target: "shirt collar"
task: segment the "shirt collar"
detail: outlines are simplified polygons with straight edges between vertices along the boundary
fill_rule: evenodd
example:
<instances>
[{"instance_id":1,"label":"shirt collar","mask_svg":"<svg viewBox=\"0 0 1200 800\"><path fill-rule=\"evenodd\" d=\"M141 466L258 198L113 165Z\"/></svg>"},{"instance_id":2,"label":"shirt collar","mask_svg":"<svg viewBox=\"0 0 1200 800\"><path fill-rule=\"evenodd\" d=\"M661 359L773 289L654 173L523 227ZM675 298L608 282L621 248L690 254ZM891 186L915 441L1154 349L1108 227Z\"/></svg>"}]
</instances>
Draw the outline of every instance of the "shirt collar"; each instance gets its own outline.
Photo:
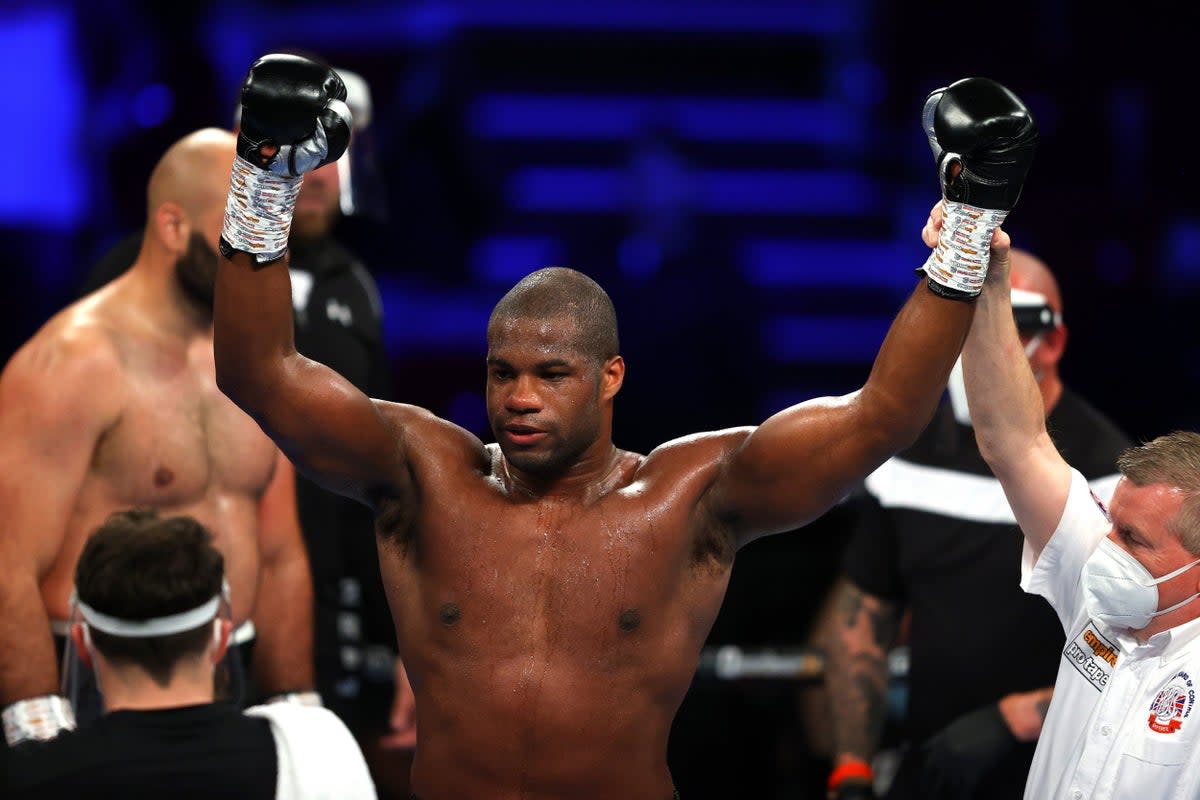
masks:
<instances>
[{"instance_id":1,"label":"shirt collar","mask_svg":"<svg viewBox=\"0 0 1200 800\"><path fill-rule=\"evenodd\" d=\"M1182 655L1187 645L1200 635L1200 616L1192 620L1156 634L1142 644L1126 629L1113 632L1122 651L1127 654L1133 654L1140 648L1142 657L1158 656L1163 664L1167 663Z\"/></svg>"}]
</instances>

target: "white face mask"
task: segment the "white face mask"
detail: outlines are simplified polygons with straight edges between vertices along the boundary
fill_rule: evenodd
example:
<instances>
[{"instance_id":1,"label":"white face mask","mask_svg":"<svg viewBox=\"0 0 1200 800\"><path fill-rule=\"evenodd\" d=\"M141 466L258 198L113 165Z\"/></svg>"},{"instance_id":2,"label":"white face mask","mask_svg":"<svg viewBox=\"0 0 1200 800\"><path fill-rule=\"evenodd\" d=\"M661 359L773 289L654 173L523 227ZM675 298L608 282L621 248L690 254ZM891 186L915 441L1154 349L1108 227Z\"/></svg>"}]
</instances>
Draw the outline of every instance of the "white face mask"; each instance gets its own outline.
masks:
<instances>
[{"instance_id":1,"label":"white face mask","mask_svg":"<svg viewBox=\"0 0 1200 800\"><path fill-rule=\"evenodd\" d=\"M1177 609L1199 597L1199 592L1163 610L1158 610L1159 598L1158 585L1179 575L1200 563L1200 558L1159 578L1154 578L1142 564L1106 536L1085 564L1082 575L1086 609L1092 618L1113 627L1137 630L1145 627L1153 618Z\"/></svg>"},{"instance_id":2,"label":"white face mask","mask_svg":"<svg viewBox=\"0 0 1200 800\"><path fill-rule=\"evenodd\" d=\"M950 401L955 418L961 425L972 425L971 421L965 386L961 354L954 365L950 374L947 387ZM1024 348L1026 357L1030 358L1042 341L1043 333L1038 333L1031 338ZM1042 375L1035 372L1035 380L1040 382Z\"/></svg>"}]
</instances>

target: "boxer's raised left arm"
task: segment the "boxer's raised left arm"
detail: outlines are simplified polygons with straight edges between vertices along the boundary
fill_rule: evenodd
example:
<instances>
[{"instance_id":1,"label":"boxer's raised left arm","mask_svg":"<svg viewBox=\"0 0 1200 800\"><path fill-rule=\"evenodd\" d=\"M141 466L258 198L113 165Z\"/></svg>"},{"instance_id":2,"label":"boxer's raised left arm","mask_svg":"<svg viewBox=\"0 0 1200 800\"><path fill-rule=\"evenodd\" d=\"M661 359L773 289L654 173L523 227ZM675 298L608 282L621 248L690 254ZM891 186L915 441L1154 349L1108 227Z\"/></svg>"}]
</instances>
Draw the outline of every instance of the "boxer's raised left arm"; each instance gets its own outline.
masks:
<instances>
[{"instance_id":1,"label":"boxer's raised left arm","mask_svg":"<svg viewBox=\"0 0 1200 800\"><path fill-rule=\"evenodd\" d=\"M757 536L802 526L824 512L856 482L915 440L931 418L966 335L987 270L993 233L1018 200L1035 148L1038 130L1027 107L1005 87L986 79L971 77L934 92L926 100L922 121L936 162L946 217L936 249L922 268L925 278L894 320L862 389L844 397L813 400L775 414L750 434L724 466L708 495L709 510L744 542Z\"/></svg>"},{"instance_id":2,"label":"boxer's raised left arm","mask_svg":"<svg viewBox=\"0 0 1200 800\"><path fill-rule=\"evenodd\" d=\"M259 542L260 568L258 590L252 615L256 631L253 669L258 688L264 696L292 692L313 690L315 683L313 656L313 594L311 573L297 512L294 467L280 452L274 476L260 503L259 514Z\"/></svg>"},{"instance_id":3,"label":"boxer's raised left arm","mask_svg":"<svg viewBox=\"0 0 1200 800\"><path fill-rule=\"evenodd\" d=\"M811 400L776 413L751 433L731 458L709 492L710 510L736 533L740 544L759 536L795 528L812 521L839 500L845 492L884 461L913 442L931 418L970 325L975 306L938 296L922 285L915 290L894 321L880 349L865 385L859 391L840 397Z\"/></svg>"}]
</instances>

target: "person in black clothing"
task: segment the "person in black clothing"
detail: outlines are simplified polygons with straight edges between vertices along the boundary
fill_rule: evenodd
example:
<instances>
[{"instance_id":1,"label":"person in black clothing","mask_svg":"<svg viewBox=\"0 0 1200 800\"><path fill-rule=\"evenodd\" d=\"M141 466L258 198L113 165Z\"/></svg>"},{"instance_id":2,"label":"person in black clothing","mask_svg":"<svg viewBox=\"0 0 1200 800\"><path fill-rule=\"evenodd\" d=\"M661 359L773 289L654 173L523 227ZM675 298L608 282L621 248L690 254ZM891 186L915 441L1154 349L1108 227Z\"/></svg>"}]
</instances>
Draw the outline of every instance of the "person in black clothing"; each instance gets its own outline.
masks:
<instances>
[{"instance_id":1,"label":"person in black clothing","mask_svg":"<svg viewBox=\"0 0 1200 800\"><path fill-rule=\"evenodd\" d=\"M87 541L75 572L78 619L69 634L83 661L94 668L104 696L105 713L92 723L45 741L28 741L0 753L0 796L7 798L151 797L264 799L339 797L366 800L375 796L362 756L346 727L329 710L283 703L242 712L234 705L214 701L214 670L228 645L231 629L224 586L224 557L212 546L209 531L189 516L161 517L150 509L114 513Z\"/></svg>"},{"instance_id":2,"label":"person in black clothing","mask_svg":"<svg viewBox=\"0 0 1200 800\"><path fill-rule=\"evenodd\" d=\"M1001 487L978 452L962 386L960 362L951 378L948 397L916 445L886 462L865 481L865 491L848 502L852 533L824 623L829 664L826 679L835 749L829 792L839 800L874 798L872 764L884 722L888 652L895 642L903 612L909 612L909 694L903 722L904 753L887 798L972 798L1022 798L1028 769L1052 690L1064 633L1049 604L1020 590L1019 569L1022 538ZM1116 458L1131 442L1109 420L1063 384L1057 369L1067 340L1058 285L1045 265L1030 254L1012 250L1013 311L1048 413L1048 426L1060 450L1085 475L1098 495L1107 498L1117 482Z\"/></svg>"}]
</instances>

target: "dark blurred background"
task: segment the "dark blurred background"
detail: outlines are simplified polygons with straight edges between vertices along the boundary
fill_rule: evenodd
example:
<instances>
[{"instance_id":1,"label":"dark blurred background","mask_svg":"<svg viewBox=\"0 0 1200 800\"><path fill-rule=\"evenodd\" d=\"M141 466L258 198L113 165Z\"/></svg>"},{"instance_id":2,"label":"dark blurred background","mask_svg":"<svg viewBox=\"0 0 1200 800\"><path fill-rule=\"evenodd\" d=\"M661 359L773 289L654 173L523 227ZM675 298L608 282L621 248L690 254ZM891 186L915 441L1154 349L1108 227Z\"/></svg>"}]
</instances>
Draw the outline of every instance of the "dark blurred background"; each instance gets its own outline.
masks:
<instances>
[{"instance_id":1,"label":"dark blurred background","mask_svg":"<svg viewBox=\"0 0 1200 800\"><path fill-rule=\"evenodd\" d=\"M1200 209L1195 198L1195 11L1140 2L1110 14L1083 0L919 5L860 0L431 0L424 2L0 1L0 62L7 79L8 146L0 204L5 280L0 285L0 357L4 360L54 312L75 298L86 273L112 243L142 226L148 171L169 143L197 127L231 125L236 88L253 59L274 49L306 49L367 78L376 104L367 148L383 183L375 216L344 219L336 235L364 259L380 283L398 397L429 407L486 437L482 398L485 319L493 303L527 271L551 264L573 265L600 280L616 301L629 372L616 417L617 445L643 452L678 434L753 422L795 400L857 388L925 253L917 234L939 190L918 117L927 92L963 76L986 75L1008 85L1032 106L1043 137L1023 198L1006 226L1017 243L1046 259L1063 285L1071 341L1063 376L1139 440L1196 423L1197 342L1189 321L1200 286ZM797 721L794 685L699 682L680 713L670 757L684 798L807 796L823 777L821 753ZM760 647L803 643L833 570L840 534L833 516L800 533L763 540L739 555L727 601L709 642Z\"/></svg>"}]
</instances>

